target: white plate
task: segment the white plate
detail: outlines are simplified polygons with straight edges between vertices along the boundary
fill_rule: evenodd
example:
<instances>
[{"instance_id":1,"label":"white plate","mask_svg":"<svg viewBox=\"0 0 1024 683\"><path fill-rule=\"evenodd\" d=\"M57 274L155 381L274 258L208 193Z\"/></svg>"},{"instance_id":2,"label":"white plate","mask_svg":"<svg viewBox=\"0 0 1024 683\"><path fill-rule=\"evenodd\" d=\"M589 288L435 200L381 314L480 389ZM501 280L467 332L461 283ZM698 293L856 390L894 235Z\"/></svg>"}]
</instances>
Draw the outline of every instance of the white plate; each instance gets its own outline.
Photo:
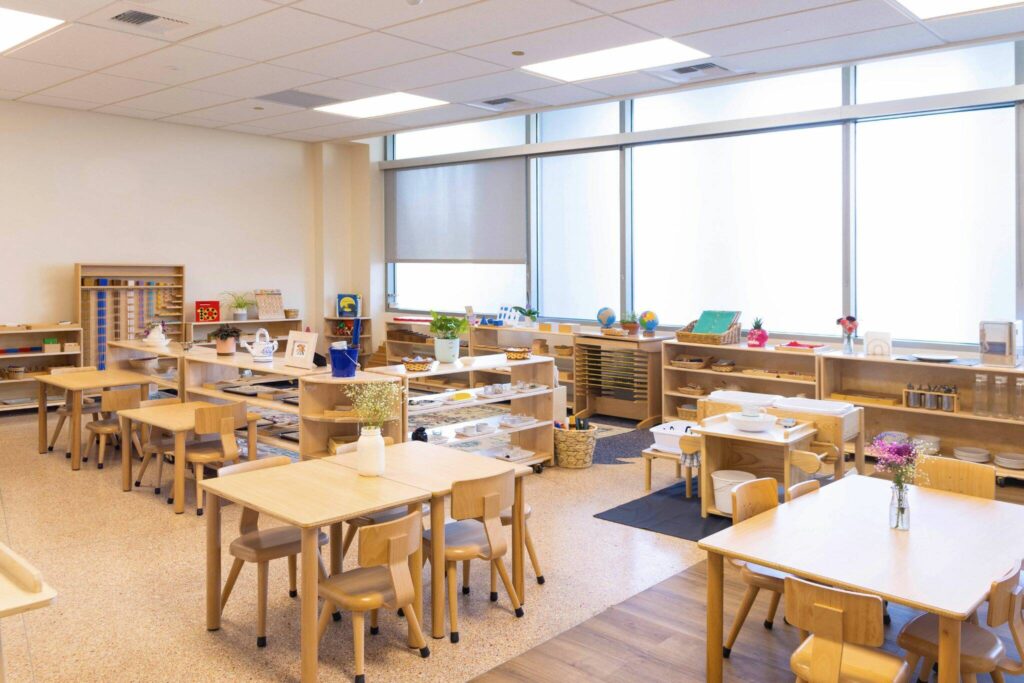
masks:
<instances>
[{"instance_id":1,"label":"white plate","mask_svg":"<svg viewBox=\"0 0 1024 683\"><path fill-rule=\"evenodd\" d=\"M958 356L945 354L913 354L913 357L919 361L927 362L946 363L952 362L958 359Z\"/></svg>"}]
</instances>

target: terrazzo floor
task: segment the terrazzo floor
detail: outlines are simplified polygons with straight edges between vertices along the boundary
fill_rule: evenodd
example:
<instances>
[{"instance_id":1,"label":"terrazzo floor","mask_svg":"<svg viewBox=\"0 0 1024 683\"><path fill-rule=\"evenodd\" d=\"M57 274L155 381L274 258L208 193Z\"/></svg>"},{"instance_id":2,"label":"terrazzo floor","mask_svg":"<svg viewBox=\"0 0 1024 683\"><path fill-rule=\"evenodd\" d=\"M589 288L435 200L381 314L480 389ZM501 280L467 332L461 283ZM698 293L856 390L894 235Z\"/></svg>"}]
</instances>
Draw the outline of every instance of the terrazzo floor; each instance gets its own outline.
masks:
<instances>
[{"instance_id":1,"label":"terrazzo floor","mask_svg":"<svg viewBox=\"0 0 1024 683\"><path fill-rule=\"evenodd\" d=\"M299 667L298 601L288 597L286 562L271 564L267 649L255 648L256 580L254 567L246 566L225 610L222 630L208 634L204 625L205 520L194 515L194 486L188 486L187 512L177 517L151 488L121 492L119 458L108 459L108 468L99 472L92 461L73 473L60 445L49 455L37 454L35 414L0 417L0 538L34 563L60 594L52 607L0 621L9 681L296 681ZM529 522L547 581L540 587L527 566L526 617L516 620L504 595L496 605L488 601L489 575L481 563L473 564L471 596L459 596L461 642L430 640L431 658L423 660L404 646L405 622L382 612L380 636L367 637L366 681L463 681L480 674L703 559L693 543L595 519L593 514L643 495L643 464L638 457L580 470L548 469L527 479L526 497L535 510ZM321 681L352 680L351 624L347 617L339 624L332 624L320 645ZM225 546L238 522L238 507L225 508ZM655 489L672 484L672 467L654 468ZM425 603L429 605L429 566L425 572ZM225 547L224 576L231 562Z\"/></svg>"}]
</instances>

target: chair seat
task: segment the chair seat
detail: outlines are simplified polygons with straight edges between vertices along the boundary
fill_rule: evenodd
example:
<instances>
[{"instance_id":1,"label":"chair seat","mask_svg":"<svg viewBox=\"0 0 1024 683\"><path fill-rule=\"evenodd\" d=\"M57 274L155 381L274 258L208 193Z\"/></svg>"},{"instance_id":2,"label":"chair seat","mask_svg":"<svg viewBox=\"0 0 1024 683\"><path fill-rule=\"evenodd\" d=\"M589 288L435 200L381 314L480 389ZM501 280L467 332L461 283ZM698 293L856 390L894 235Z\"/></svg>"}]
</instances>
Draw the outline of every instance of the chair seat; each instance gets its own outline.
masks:
<instances>
[{"instance_id":1,"label":"chair seat","mask_svg":"<svg viewBox=\"0 0 1024 683\"><path fill-rule=\"evenodd\" d=\"M999 637L984 627L964 621L961 625L961 673L988 673L996 669L1000 659L1005 656L1005 647ZM898 645L905 650L919 654L926 658L937 659L938 649L938 617L931 614L922 614L906 624L900 633L897 640Z\"/></svg>"},{"instance_id":2,"label":"chair seat","mask_svg":"<svg viewBox=\"0 0 1024 683\"><path fill-rule=\"evenodd\" d=\"M299 554L301 550L301 531L298 527L282 526L249 532L233 540L229 547L229 551L231 555L247 562L259 562L272 560ZM328 537L322 530L318 535L318 544L322 546L328 542Z\"/></svg>"},{"instance_id":3,"label":"chair seat","mask_svg":"<svg viewBox=\"0 0 1024 683\"><path fill-rule=\"evenodd\" d=\"M384 606L395 608L395 594L388 569L382 565L377 567L361 568L336 574L319 583L319 595L333 602L343 610L361 612L377 609Z\"/></svg>"},{"instance_id":4,"label":"chair seat","mask_svg":"<svg viewBox=\"0 0 1024 683\"><path fill-rule=\"evenodd\" d=\"M86 429L98 434L116 434L120 433L120 423L117 418L104 420L94 421L86 423Z\"/></svg>"},{"instance_id":5,"label":"chair seat","mask_svg":"<svg viewBox=\"0 0 1024 683\"><path fill-rule=\"evenodd\" d=\"M759 588L770 590L779 593L784 592L784 584L787 574L767 567L750 563L744 563L739 567L742 580L749 585L757 586Z\"/></svg>"},{"instance_id":6,"label":"chair seat","mask_svg":"<svg viewBox=\"0 0 1024 683\"><path fill-rule=\"evenodd\" d=\"M510 526L512 523L512 508L507 508L501 512L501 522L503 526ZM532 511L532 506L528 503L526 503L524 509L524 520L528 520L530 518Z\"/></svg>"},{"instance_id":7,"label":"chair seat","mask_svg":"<svg viewBox=\"0 0 1024 683\"><path fill-rule=\"evenodd\" d=\"M207 464L218 462L223 462L236 459L238 456L229 458L225 456L219 442L211 442L208 444L198 443L194 445L186 446L186 462Z\"/></svg>"},{"instance_id":8,"label":"chair seat","mask_svg":"<svg viewBox=\"0 0 1024 683\"><path fill-rule=\"evenodd\" d=\"M445 524L445 561L458 561L476 559L487 559L490 555L490 549L482 523L474 520L467 520ZM427 529L424 533L424 540L428 545L431 541L431 531Z\"/></svg>"},{"instance_id":9,"label":"chair seat","mask_svg":"<svg viewBox=\"0 0 1024 683\"><path fill-rule=\"evenodd\" d=\"M905 683L910 680L911 672L908 663L896 655L880 650L845 643L843 647L839 683ZM790 664L793 672L799 679L810 680L815 637L812 635L805 640L791 656Z\"/></svg>"}]
</instances>

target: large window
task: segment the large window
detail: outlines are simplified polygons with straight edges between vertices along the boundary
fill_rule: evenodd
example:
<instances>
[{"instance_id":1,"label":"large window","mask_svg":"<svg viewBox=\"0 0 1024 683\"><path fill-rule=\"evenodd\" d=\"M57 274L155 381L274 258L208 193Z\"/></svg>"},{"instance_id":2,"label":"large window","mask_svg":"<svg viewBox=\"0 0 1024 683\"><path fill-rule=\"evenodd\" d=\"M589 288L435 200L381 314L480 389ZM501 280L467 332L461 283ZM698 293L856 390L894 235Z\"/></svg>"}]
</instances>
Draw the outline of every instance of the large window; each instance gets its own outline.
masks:
<instances>
[{"instance_id":1,"label":"large window","mask_svg":"<svg viewBox=\"0 0 1024 683\"><path fill-rule=\"evenodd\" d=\"M539 278L540 282L539 312L546 317L593 319L600 307L609 306L618 309L620 300L620 269L619 153L615 150L540 158L537 165L538 183Z\"/></svg>"},{"instance_id":2,"label":"large window","mask_svg":"<svg viewBox=\"0 0 1024 683\"><path fill-rule=\"evenodd\" d=\"M541 112L538 117L538 142L546 142L613 134L619 132L620 125L619 102L609 102L594 105Z\"/></svg>"},{"instance_id":3,"label":"large window","mask_svg":"<svg viewBox=\"0 0 1024 683\"><path fill-rule=\"evenodd\" d=\"M866 328L891 331L895 338L952 342L977 342L979 320L1015 320L1016 266L1015 216L1015 141L1013 108L1006 108L860 123L856 130L857 312Z\"/></svg>"},{"instance_id":4,"label":"large window","mask_svg":"<svg viewBox=\"0 0 1024 683\"><path fill-rule=\"evenodd\" d=\"M461 263L399 263L394 266L393 285L395 294L392 307L402 310L460 312L468 305L482 313L498 311L500 306L519 305L526 300L526 264Z\"/></svg>"},{"instance_id":5,"label":"large window","mask_svg":"<svg viewBox=\"0 0 1024 683\"><path fill-rule=\"evenodd\" d=\"M511 117L467 123L396 134L394 138L394 159L404 159L486 149L524 144L526 140L525 116Z\"/></svg>"},{"instance_id":6,"label":"large window","mask_svg":"<svg viewBox=\"0 0 1024 683\"><path fill-rule=\"evenodd\" d=\"M656 310L664 324L683 325L696 318L703 309L742 310L744 323L761 316L770 330L784 332L835 333L834 321L842 305L842 135L838 125L780 132L646 146L633 150L633 271L635 307Z\"/></svg>"}]
</instances>

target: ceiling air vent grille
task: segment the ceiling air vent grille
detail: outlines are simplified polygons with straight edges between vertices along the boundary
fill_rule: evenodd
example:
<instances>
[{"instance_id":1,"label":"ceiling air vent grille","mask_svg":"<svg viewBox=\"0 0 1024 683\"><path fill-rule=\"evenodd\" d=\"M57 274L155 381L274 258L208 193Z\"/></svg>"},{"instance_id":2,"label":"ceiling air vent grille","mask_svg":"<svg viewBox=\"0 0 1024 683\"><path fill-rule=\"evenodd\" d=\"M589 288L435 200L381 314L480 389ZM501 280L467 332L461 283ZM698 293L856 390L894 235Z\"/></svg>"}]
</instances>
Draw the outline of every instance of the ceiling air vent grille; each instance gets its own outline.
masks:
<instances>
[{"instance_id":1,"label":"ceiling air vent grille","mask_svg":"<svg viewBox=\"0 0 1024 683\"><path fill-rule=\"evenodd\" d=\"M734 75L739 72L731 70L716 64L708 62L694 65L665 68L651 71L652 74L660 78L676 83L688 83L725 77Z\"/></svg>"},{"instance_id":2,"label":"ceiling air vent grille","mask_svg":"<svg viewBox=\"0 0 1024 683\"><path fill-rule=\"evenodd\" d=\"M213 28L215 24L186 16L169 13L124 0L112 4L79 20L83 23L129 33L160 38L164 40L177 41Z\"/></svg>"},{"instance_id":3,"label":"ceiling air vent grille","mask_svg":"<svg viewBox=\"0 0 1024 683\"><path fill-rule=\"evenodd\" d=\"M161 19L158 15L151 14L146 12L131 10L116 15L112 18L113 20L138 26L152 22Z\"/></svg>"},{"instance_id":4,"label":"ceiling air vent grille","mask_svg":"<svg viewBox=\"0 0 1024 683\"><path fill-rule=\"evenodd\" d=\"M480 101L467 103L471 106L495 112L502 112L528 108L536 105L534 103L505 96L500 97L495 97Z\"/></svg>"}]
</instances>

